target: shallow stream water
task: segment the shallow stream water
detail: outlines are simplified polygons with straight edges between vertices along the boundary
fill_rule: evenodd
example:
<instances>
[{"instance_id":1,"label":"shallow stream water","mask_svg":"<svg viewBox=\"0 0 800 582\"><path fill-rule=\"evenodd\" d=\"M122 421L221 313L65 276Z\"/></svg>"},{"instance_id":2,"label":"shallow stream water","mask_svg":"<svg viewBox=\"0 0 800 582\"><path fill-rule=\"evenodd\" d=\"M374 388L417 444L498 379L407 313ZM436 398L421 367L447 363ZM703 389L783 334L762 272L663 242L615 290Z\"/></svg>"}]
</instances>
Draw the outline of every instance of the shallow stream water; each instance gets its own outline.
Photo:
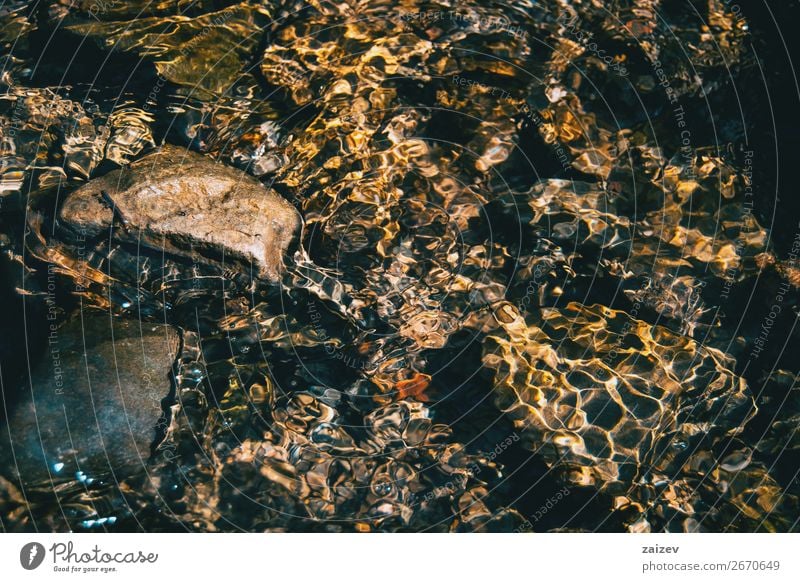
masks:
<instances>
[{"instance_id":1,"label":"shallow stream water","mask_svg":"<svg viewBox=\"0 0 800 582\"><path fill-rule=\"evenodd\" d=\"M0 245L2 255L2 371L5 417L25 398L25 378L48 353L48 330L89 312L174 327L182 336L173 382L164 381L166 423L148 460L126 471L55 474L34 484L18 483L12 465L0 466L0 528L9 531L790 531L798 528L800 394L797 363L800 218L795 197L776 169L795 145L778 120L796 86L761 2L680 0L391 2L63 1L0 4L2 75L0 79ZM72 190L165 144L179 145L251 174L294 206L304 220L279 283L105 237L77 239L65 236L57 211ZM793 0L775 13L798 15Z\"/></svg>"}]
</instances>

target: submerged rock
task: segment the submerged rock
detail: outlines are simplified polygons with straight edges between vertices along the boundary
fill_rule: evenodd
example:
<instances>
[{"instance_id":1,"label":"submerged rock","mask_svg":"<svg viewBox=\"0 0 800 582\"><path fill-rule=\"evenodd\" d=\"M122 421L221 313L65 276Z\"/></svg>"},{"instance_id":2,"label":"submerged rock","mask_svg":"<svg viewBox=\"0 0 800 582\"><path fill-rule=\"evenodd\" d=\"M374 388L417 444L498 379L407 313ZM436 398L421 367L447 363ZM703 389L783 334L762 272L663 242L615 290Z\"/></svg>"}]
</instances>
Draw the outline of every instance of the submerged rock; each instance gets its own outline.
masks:
<instances>
[{"instance_id":1,"label":"submerged rock","mask_svg":"<svg viewBox=\"0 0 800 582\"><path fill-rule=\"evenodd\" d=\"M86 313L51 333L47 350L38 366L31 372L30 385L23 387L24 398L10 415L9 423L11 443L3 443L4 466L15 468L23 482L48 481L48 476L84 479L129 467L142 466L151 455L151 447L165 427L161 402L171 391L172 366L178 354L180 343L179 334L171 327Z\"/></svg>"},{"instance_id":2,"label":"submerged rock","mask_svg":"<svg viewBox=\"0 0 800 582\"><path fill-rule=\"evenodd\" d=\"M126 167L91 181L69 195L60 211L60 219L83 236L97 236L113 228L110 235L117 240L143 244L173 254L186 255L198 253L206 260L228 263L232 260L252 264L261 277L276 281L283 266L282 257L300 224L299 215L290 204L242 171L219 164L203 156L178 147L165 145L158 151L145 156Z\"/></svg>"}]
</instances>

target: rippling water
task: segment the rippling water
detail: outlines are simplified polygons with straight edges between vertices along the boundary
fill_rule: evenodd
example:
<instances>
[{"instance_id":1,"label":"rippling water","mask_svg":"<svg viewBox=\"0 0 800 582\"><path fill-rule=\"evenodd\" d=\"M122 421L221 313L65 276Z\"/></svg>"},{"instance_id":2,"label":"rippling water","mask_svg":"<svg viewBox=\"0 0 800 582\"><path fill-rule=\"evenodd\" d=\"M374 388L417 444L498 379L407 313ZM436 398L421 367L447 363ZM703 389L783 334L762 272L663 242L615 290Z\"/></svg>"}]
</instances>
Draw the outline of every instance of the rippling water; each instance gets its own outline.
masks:
<instances>
[{"instance_id":1,"label":"rippling water","mask_svg":"<svg viewBox=\"0 0 800 582\"><path fill-rule=\"evenodd\" d=\"M0 468L0 513L4 530L303 531L782 531L797 529L800 407L796 364L800 231L792 191L776 196L774 122L763 104L778 85L774 29L752 2L654 0L465 2L144 2L60 1L1 5L3 70L0 103L0 240L3 256L3 375L6 417L25 393L14 389L45 354L49 326L97 310L128 320L169 324L182 334L168 419L150 459L127 471L56 475L33 484L18 484L10 464ZM124 165L165 142L186 147L250 173L294 205L305 222L278 286L105 237L77 241L65 236L55 217L65 196L84 182Z\"/></svg>"}]
</instances>

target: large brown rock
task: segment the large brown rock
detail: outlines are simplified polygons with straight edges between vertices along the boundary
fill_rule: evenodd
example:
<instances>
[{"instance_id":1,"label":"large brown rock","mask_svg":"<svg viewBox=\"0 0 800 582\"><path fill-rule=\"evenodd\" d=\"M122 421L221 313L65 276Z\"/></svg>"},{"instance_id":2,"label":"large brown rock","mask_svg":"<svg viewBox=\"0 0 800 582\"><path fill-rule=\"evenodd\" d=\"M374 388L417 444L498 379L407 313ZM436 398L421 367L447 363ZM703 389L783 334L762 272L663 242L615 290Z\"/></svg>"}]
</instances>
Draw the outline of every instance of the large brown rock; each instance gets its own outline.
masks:
<instances>
[{"instance_id":1,"label":"large brown rock","mask_svg":"<svg viewBox=\"0 0 800 582\"><path fill-rule=\"evenodd\" d=\"M204 259L222 263L243 263L254 268L259 276L276 281L282 269L284 254L300 225L300 217L292 205L248 174L182 148L166 145L158 151L145 156L125 167L88 182L68 196L60 211L60 220L85 236L97 236L113 227L111 234L115 239L144 245L173 254L201 253Z\"/></svg>"}]
</instances>

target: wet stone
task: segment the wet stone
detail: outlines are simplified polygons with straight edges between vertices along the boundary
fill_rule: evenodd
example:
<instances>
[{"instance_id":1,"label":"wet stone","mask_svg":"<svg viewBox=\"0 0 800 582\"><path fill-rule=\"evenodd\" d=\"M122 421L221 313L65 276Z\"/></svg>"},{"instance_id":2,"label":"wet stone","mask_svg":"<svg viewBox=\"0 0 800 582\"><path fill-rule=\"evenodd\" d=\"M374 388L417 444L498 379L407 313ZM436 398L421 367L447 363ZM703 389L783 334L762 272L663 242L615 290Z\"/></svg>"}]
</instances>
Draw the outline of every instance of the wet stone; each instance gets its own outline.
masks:
<instances>
[{"instance_id":1,"label":"wet stone","mask_svg":"<svg viewBox=\"0 0 800 582\"><path fill-rule=\"evenodd\" d=\"M91 181L69 195L60 211L60 219L72 229L87 237L110 236L118 241L144 245L169 254L191 256L193 260L221 264L227 268L231 263L251 267L260 277L276 281L283 266L283 255L301 224L299 215L289 203L244 172L214 162L208 158L181 148L165 145L158 151L147 155L125 167Z\"/></svg>"},{"instance_id":2,"label":"wet stone","mask_svg":"<svg viewBox=\"0 0 800 582\"><path fill-rule=\"evenodd\" d=\"M85 313L50 334L48 347L38 364L31 372L31 382L21 387L21 400L10 414L10 433L13 439L9 446L5 435L2 448L5 466L14 468L23 482L40 482L63 478L85 480L145 465L151 454L151 448L167 424L162 411L162 400L170 395L172 384L172 367L180 347L179 334L172 327L144 322L112 319L107 315Z\"/></svg>"}]
</instances>

